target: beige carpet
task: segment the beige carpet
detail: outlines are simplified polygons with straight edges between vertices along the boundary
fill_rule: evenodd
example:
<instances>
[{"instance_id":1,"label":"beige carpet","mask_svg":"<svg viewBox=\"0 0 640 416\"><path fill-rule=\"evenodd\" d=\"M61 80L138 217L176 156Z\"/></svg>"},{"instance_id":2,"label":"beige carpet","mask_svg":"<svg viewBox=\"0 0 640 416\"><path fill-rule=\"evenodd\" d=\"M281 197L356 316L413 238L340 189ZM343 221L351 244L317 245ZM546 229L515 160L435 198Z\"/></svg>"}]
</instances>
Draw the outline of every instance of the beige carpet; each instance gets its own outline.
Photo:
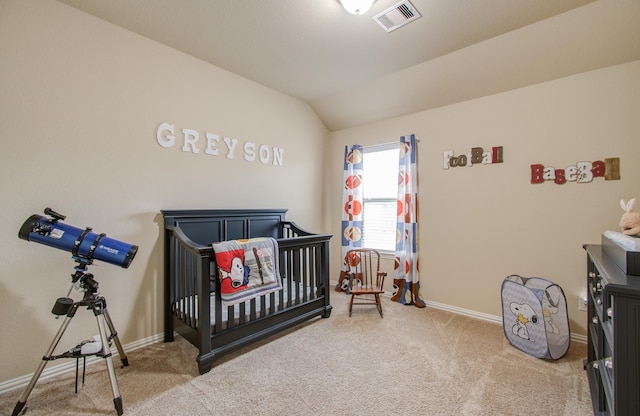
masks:
<instances>
[{"instance_id":1,"label":"beige carpet","mask_svg":"<svg viewBox=\"0 0 640 416\"><path fill-rule=\"evenodd\" d=\"M505 338L500 325L429 308L422 310L383 299L385 317L381 319L373 307L361 306L354 309L353 318L348 318L346 294L332 292L333 314L328 320L320 318L225 357L206 375L198 376L195 359L196 349L180 337L170 344L160 343L127 353L130 365L116 371L126 415L493 415L591 415L592 410L586 375L582 367L582 360L586 355L586 345L573 343L566 357L554 362L535 359L513 348ZM75 396L73 373L38 382L27 402L27 415L115 415L106 365L102 362L88 367L85 384ZM10 415L23 391L19 389L0 396L0 413Z\"/></svg>"}]
</instances>

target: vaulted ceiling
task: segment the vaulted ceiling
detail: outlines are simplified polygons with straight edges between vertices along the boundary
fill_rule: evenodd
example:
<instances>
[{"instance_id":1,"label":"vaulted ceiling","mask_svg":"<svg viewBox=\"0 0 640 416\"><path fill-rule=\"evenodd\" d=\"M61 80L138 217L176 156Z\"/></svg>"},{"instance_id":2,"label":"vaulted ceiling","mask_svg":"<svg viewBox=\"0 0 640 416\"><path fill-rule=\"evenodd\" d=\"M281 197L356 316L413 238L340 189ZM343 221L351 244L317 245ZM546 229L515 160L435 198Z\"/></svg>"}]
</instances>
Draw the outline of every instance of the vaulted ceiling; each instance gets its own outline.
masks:
<instances>
[{"instance_id":1,"label":"vaulted ceiling","mask_svg":"<svg viewBox=\"0 0 640 416\"><path fill-rule=\"evenodd\" d=\"M587 71L640 59L640 0L409 0L421 17L389 34L374 20L374 16L396 5L401 0L377 0L366 14L358 16L347 13L336 0L57 0L66 4L246 78L307 102L331 131L451 104Z\"/></svg>"}]
</instances>

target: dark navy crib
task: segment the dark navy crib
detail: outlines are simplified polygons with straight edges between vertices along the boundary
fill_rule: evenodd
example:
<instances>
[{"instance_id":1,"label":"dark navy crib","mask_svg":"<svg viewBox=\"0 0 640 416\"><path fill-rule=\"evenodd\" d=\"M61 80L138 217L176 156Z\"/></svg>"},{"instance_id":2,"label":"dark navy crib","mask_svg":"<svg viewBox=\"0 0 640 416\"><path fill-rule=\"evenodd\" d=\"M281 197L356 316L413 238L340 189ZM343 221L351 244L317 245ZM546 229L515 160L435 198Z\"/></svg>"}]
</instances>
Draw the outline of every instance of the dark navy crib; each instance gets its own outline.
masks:
<instances>
[{"instance_id":1,"label":"dark navy crib","mask_svg":"<svg viewBox=\"0 0 640 416\"><path fill-rule=\"evenodd\" d=\"M173 342L174 330L198 348L197 360L200 374L208 373L216 359L225 354L317 316L328 318L332 310L329 297L329 241L332 236L327 234L313 234L302 229L294 223L285 220L286 209L198 210L161 210L165 224L164 254L165 293L164 298L165 342ZM255 298L237 305L229 306L223 305L220 294L220 283L216 276L215 257L211 242L270 236L278 240L280 273L284 287L277 292Z\"/></svg>"}]
</instances>

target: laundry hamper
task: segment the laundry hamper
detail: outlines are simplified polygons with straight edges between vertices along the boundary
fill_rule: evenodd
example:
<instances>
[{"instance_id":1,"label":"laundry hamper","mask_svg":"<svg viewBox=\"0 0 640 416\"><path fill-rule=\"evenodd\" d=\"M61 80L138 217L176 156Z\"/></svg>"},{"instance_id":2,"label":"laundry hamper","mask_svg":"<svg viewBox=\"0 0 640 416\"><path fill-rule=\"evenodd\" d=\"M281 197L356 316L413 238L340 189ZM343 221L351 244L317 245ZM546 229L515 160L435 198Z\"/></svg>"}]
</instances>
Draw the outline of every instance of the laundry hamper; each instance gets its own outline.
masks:
<instances>
[{"instance_id":1,"label":"laundry hamper","mask_svg":"<svg viewBox=\"0 0 640 416\"><path fill-rule=\"evenodd\" d=\"M503 314L503 324L505 336L513 346L526 353L538 358L556 360L565 355L569 347L570 341L570 334L566 298L561 287L546 279L537 277L528 278L517 275L512 275L505 278L502 284L501 291Z\"/></svg>"}]
</instances>

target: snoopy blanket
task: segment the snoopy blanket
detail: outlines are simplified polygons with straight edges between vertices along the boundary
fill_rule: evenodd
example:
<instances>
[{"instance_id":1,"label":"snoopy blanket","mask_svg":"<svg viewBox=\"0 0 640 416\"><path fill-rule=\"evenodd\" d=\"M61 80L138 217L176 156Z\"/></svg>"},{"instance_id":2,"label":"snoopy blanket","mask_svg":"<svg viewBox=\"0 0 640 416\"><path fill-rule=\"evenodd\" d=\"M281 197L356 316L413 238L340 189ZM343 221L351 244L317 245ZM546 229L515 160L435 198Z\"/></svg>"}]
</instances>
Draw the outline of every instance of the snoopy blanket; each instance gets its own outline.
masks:
<instances>
[{"instance_id":1,"label":"snoopy blanket","mask_svg":"<svg viewBox=\"0 0 640 416\"><path fill-rule=\"evenodd\" d=\"M282 283L279 275L278 254L278 248L277 241L272 238L255 238L243 240L234 240L212 243L215 255L218 275L221 285L221 297L223 302L228 305L232 305L246 301L258 296L267 294L282 289Z\"/></svg>"}]
</instances>

